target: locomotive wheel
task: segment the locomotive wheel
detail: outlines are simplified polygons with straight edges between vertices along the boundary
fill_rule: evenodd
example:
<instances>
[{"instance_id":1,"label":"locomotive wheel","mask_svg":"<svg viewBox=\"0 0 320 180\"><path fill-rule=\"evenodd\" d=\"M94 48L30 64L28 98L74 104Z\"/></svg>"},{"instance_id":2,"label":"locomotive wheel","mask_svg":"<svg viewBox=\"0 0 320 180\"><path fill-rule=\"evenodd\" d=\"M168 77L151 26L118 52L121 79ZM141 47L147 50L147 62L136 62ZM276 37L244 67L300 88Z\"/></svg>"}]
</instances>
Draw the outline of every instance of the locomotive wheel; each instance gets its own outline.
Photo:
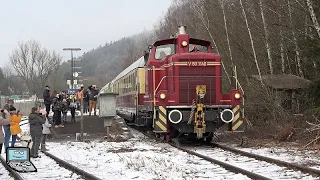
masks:
<instances>
[{"instance_id":1,"label":"locomotive wheel","mask_svg":"<svg viewBox=\"0 0 320 180\"><path fill-rule=\"evenodd\" d=\"M175 146L180 147L180 143L178 138L174 138L172 139L171 140L171 141Z\"/></svg>"}]
</instances>

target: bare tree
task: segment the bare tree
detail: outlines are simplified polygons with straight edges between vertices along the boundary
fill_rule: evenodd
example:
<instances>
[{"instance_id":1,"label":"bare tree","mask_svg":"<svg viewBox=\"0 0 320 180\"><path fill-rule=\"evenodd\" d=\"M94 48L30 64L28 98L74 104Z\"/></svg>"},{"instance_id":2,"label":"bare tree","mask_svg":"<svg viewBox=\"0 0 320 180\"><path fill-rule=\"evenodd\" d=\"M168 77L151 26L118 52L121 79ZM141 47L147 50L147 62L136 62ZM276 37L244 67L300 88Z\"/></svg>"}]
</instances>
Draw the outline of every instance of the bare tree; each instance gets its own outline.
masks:
<instances>
[{"instance_id":1,"label":"bare tree","mask_svg":"<svg viewBox=\"0 0 320 180\"><path fill-rule=\"evenodd\" d=\"M270 72L272 75L274 70L273 65L273 61L271 55L271 49L269 41L269 32L267 28L267 25L265 15L263 4L262 0L259 1L259 2L261 14L264 30L265 38L265 43L268 57Z\"/></svg>"},{"instance_id":2,"label":"bare tree","mask_svg":"<svg viewBox=\"0 0 320 180\"><path fill-rule=\"evenodd\" d=\"M290 4L290 0L288 0L288 4L289 18L289 23L291 27L292 31L293 39L295 47L295 51L297 64L298 71L301 77L303 78L304 76L301 65L301 60L299 48L296 35L294 29L292 14L292 7L291 7L292 5Z\"/></svg>"},{"instance_id":3,"label":"bare tree","mask_svg":"<svg viewBox=\"0 0 320 180\"><path fill-rule=\"evenodd\" d=\"M42 89L50 76L58 69L62 58L56 52L52 52L42 47L37 41L32 40L25 42L19 42L17 48L13 50L12 54L10 54L10 61L18 75L24 80L30 92L39 95L41 94Z\"/></svg>"},{"instance_id":4,"label":"bare tree","mask_svg":"<svg viewBox=\"0 0 320 180\"><path fill-rule=\"evenodd\" d=\"M222 12L224 19L224 24L226 36L228 46L229 54L231 62L232 67L234 67L234 65L232 53L230 42L228 29L227 26L227 21L225 11L225 7L224 3L225 4L224 0L220 0L220 4L221 6Z\"/></svg>"},{"instance_id":5,"label":"bare tree","mask_svg":"<svg viewBox=\"0 0 320 180\"><path fill-rule=\"evenodd\" d=\"M306 0L310 16L313 23L313 25L316 31L319 38L320 40L320 26L319 24L315 13L314 10L311 0Z\"/></svg>"},{"instance_id":6,"label":"bare tree","mask_svg":"<svg viewBox=\"0 0 320 180\"><path fill-rule=\"evenodd\" d=\"M255 62L259 77L260 77L261 81L262 84L262 82L261 73L258 62L256 52L254 45L254 43L250 28L248 22L247 16L243 5L242 0L239 0L240 5L242 10L243 16L244 17L247 29L249 35L252 48L254 58Z\"/></svg>"}]
</instances>

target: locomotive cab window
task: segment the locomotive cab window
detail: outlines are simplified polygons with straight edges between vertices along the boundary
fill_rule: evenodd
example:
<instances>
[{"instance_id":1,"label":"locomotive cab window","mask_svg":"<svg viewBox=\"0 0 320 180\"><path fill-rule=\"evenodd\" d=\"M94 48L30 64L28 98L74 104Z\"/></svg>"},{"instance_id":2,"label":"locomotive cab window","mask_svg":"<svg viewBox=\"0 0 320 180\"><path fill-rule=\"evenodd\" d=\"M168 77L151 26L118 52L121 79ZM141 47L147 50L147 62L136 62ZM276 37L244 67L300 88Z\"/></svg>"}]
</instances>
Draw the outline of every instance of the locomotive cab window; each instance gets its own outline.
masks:
<instances>
[{"instance_id":1,"label":"locomotive cab window","mask_svg":"<svg viewBox=\"0 0 320 180\"><path fill-rule=\"evenodd\" d=\"M189 52L194 52L195 50L195 49L199 52L203 52L207 53L208 51L208 47L206 46L195 44L190 44L189 47Z\"/></svg>"},{"instance_id":2,"label":"locomotive cab window","mask_svg":"<svg viewBox=\"0 0 320 180\"><path fill-rule=\"evenodd\" d=\"M175 54L175 45L173 44L166 44L164 45L160 45L156 47L155 55L155 59L160 60L164 58L166 56L170 55Z\"/></svg>"}]
</instances>

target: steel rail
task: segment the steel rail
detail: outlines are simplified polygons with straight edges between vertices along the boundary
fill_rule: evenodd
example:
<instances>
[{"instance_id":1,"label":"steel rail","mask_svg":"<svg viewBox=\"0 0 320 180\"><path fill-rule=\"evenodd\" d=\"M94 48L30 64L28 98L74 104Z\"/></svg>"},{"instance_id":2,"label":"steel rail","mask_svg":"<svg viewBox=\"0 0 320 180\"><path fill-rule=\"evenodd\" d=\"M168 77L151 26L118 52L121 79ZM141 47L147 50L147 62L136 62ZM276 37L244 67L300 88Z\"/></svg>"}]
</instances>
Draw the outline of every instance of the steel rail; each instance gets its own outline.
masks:
<instances>
[{"instance_id":1,"label":"steel rail","mask_svg":"<svg viewBox=\"0 0 320 180\"><path fill-rule=\"evenodd\" d=\"M271 158L262 156L260 155L254 154L240 150L230 147L222 145L216 143L212 143L213 146L216 147L232 152L242 155L259 160L261 160L270 163L276 164L282 166L288 167L292 169L294 169L307 173L316 175L320 177L320 170L315 169L303 166L298 164L292 163L287 162Z\"/></svg>"},{"instance_id":2,"label":"steel rail","mask_svg":"<svg viewBox=\"0 0 320 180\"><path fill-rule=\"evenodd\" d=\"M74 172L79 175L83 177L84 179L91 180L103 180L99 178L79 168L59 158L55 156L48 152L44 151L43 153L47 156L51 158L63 167L70 170L70 171Z\"/></svg>"},{"instance_id":3,"label":"steel rail","mask_svg":"<svg viewBox=\"0 0 320 180\"><path fill-rule=\"evenodd\" d=\"M10 168L7 164L5 159L1 156L0 157L1 163L2 163L4 167L8 170L11 176L16 180L25 180L25 178L24 178L16 171Z\"/></svg>"},{"instance_id":4,"label":"steel rail","mask_svg":"<svg viewBox=\"0 0 320 180\"><path fill-rule=\"evenodd\" d=\"M270 178L265 177L255 173L245 170L240 168L223 162L203 155L195 152L191 150L186 149L181 147L179 147L173 144L169 144L172 146L176 148L186 152L189 154L194 155L201 158L205 160L221 166L222 167L232 172L236 173L240 173L249 177L250 178L257 180L270 180Z\"/></svg>"}]
</instances>

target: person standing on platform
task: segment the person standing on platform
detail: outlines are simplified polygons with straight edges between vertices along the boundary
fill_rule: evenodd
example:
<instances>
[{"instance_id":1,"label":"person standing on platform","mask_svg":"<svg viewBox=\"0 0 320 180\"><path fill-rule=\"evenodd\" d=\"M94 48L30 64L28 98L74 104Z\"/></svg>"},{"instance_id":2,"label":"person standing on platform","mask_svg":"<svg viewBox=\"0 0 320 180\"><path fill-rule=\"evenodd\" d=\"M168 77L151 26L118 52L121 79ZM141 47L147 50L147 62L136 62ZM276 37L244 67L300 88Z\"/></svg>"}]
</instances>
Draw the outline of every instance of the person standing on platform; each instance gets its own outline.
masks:
<instances>
[{"instance_id":1,"label":"person standing on platform","mask_svg":"<svg viewBox=\"0 0 320 180\"><path fill-rule=\"evenodd\" d=\"M48 119L48 116L50 112L50 108L52 101L51 102L50 87L48 86L47 85L43 93L44 104L45 104L47 114L46 116Z\"/></svg>"},{"instance_id":2,"label":"person standing on platform","mask_svg":"<svg viewBox=\"0 0 320 180\"><path fill-rule=\"evenodd\" d=\"M69 99L69 106L71 113L71 123L75 123L75 111L77 107L77 103L76 102L77 98L75 94L70 94Z\"/></svg>"},{"instance_id":3,"label":"person standing on platform","mask_svg":"<svg viewBox=\"0 0 320 180\"><path fill-rule=\"evenodd\" d=\"M85 90L83 96L84 104L83 102L84 106L84 114L88 113L89 111L88 112L89 106L89 92L91 88L91 86L89 86L88 89Z\"/></svg>"},{"instance_id":4,"label":"person standing on platform","mask_svg":"<svg viewBox=\"0 0 320 180\"><path fill-rule=\"evenodd\" d=\"M67 121L67 113L69 109L69 106L66 98L62 99L62 121L64 125Z\"/></svg>"},{"instance_id":5,"label":"person standing on platform","mask_svg":"<svg viewBox=\"0 0 320 180\"><path fill-rule=\"evenodd\" d=\"M91 116L92 109L94 109L94 116L96 116L96 108L97 100L97 96L99 92L99 91L96 85L92 85L92 87L89 92L89 116Z\"/></svg>"},{"instance_id":6,"label":"person standing on platform","mask_svg":"<svg viewBox=\"0 0 320 180\"><path fill-rule=\"evenodd\" d=\"M84 108L82 107L81 106L81 102L83 99L83 95L84 87L80 87L82 88L77 92L77 109L80 110L80 108Z\"/></svg>"},{"instance_id":7,"label":"person standing on platform","mask_svg":"<svg viewBox=\"0 0 320 180\"><path fill-rule=\"evenodd\" d=\"M58 93L55 98L54 97L53 102L52 109L54 113L53 117L55 125L55 128L61 127L65 127L64 126L61 122L61 117L62 103L60 97L60 96Z\"/></svg>"}]
</instances>

